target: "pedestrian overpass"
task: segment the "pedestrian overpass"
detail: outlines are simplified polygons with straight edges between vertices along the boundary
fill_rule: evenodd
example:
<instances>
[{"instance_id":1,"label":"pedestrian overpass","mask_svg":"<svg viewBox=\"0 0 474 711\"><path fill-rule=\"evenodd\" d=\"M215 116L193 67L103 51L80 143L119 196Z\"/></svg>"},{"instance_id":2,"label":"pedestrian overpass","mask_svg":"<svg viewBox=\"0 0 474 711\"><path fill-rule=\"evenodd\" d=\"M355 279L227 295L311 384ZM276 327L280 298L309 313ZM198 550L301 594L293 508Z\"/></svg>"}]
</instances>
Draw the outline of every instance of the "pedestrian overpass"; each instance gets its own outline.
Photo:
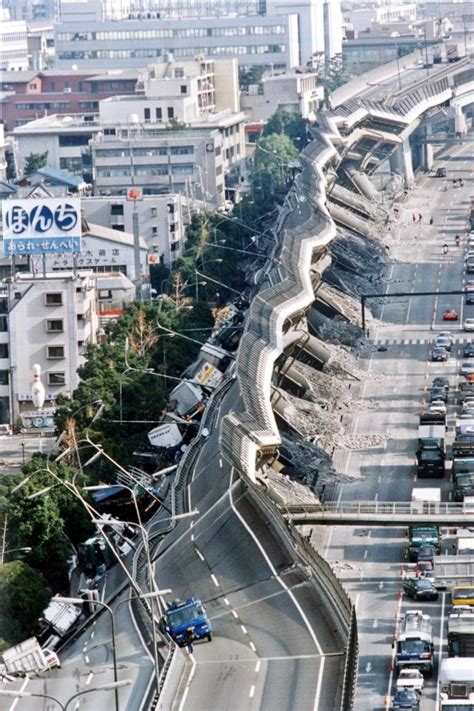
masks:
<instances>
[{"instance_id":1,"label":"pedestrian overpass","mask_svg":"<svg viewBox=\"0 0 474 711\"><path fill-rule=\"evenodd\" d=\"M431 524L446 527L467 527L474 526L474 508L473 504L448 502L444 503L436 502L391 502L369 501L352 501L350 502L284 505L279 507L281 514L296 525L314 525L377 526L401 527L416 524Z\"/></svg>"}]
</instances>

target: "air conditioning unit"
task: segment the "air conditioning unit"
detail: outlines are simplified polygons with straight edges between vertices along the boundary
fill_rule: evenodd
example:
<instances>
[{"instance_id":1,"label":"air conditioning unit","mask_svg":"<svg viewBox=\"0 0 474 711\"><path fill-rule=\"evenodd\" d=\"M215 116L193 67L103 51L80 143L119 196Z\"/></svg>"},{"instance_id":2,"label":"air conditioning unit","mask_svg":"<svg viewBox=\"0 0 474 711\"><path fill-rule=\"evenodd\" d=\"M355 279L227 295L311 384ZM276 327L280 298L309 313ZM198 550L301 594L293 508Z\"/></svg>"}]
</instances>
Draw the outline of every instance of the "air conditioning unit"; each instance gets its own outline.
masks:
<instances>
[{"instance_id":1,"label":"air conditioning unit","mask_svg":"<svg viewBox=\"0 0 474 711\"><path fill-rule=\"evenodd\" d=\"M72 93L72 88L68 87L66 87L63 89L63 93Z\"/></svg>"}]
</instances>

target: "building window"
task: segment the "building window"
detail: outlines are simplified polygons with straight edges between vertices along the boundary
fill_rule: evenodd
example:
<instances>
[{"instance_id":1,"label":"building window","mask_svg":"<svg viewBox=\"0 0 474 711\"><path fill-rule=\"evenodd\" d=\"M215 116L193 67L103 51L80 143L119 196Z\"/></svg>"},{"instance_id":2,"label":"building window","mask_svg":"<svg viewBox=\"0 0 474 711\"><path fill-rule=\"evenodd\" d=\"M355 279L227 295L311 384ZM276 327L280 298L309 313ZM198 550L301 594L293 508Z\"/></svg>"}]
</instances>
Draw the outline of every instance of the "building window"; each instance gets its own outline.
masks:
<instances>
[{"instance_id":1,"label":"building window","mask_svg":"<svg viewBox=\"0 0 474 711\"><path fill-rule=\"evenodd\" d=\"M0 332L4 332L8 331L8 326L7 317L5 316L0 316Z\"/></svg>"},{"instance_id":2,"label":"building window","mask_svg":"<svg viewBox=\"0 0 474 711\"><path fill-rule=\"evenodd\" d=\"M46 331L49 332L63 332L64 329L63 324L63 319L47 319L46 322Z\"/></svg>"},{"instance_id":3,"label":"building window","mask_svg":"<svg viewBox=\"0 0 474 711\"><path fill-rule=\"evenodd\" d=\"M112 228L113 229L116 231L126 232L125 231L125 226L123 225L113 225Z\"/></svg>"},{"instance_id":4,"label":"building window","mask_svg":"<svg viewBox=\"0 0 474 711\"><path fill-rule=\"evenodd\" d=\"M14 295L14 299L16 300L20 300L22 296L21 292L15 292Z\"/></svg>"},{"instance_id":5,"label":"building window","mask_svg":"<svg viewBox=\"0 0 474 711\"><path fill-rule=\"evenodd\" d=\"M124 214L124 205L122 204L112 204L111 207L111 215L115 215L123 216Z\"/></svg>"},{"instance_id":6,"label":"building window","mask_svg":"<svg viewBox=\"0 0 474 711\"><path fill-rule=\"evenodd\" d=\"M9 383L9 371L7 370L0 370L0 385L8 385Z\"/></svg>"},{"instance_id":7,"label":"building window","mask_svg":"<svg viewBox=\"0 0 474 711\"><path fill-rule=\"evenodd\" d=\"M47 346L47 358L50 359L62 359L65 357L64 350L64 346Z\"/></svg>"},{"instance_id":8,"label":"building window","mask_svg":"<svg viewBox=\"0 0 474 711\"><path fill-rule=\"evenodd\" d=\"M62 293L60 292L51 292L45 294L45 305L48 306L61 306L63 302L62 297Z\"/></svg>"},{"instance_id":9,"label":"building window","mask_svg":"<svg viewBox=\"0 0 474 711\"><path fill-rule=\"evenodd\" d=\"M171 147L170 151L171 155L189 155L194 153L194 147L192 146L174 146L176 147Z\"/></svg>"},{"instance_id":10,"label":"building window","mask_svg":"<svg viewBox=\"0 0 474 711\"><path fill-rule=\"evenodd\" d=\"M180 90L181 90L181 94L186 94L187 92L187 86L185 85L181 85Z\"/></svg>"},{"instance_id":11,"label":"building window","mask_svg":"<svg viewBox=\"0 0 474 711\"><path fill-rule=\"evenodd\" d=\"M107 289L100 289L99 292L99 300L112 299L112 291Z\"/></svg>"},{"instance_id":12,"label":"building window","mask_svg":"<svg viewBox=\"0 0 474 711\"><path fill-rule=\"evenodd\" d=\"M168 119L173 119L174 117L174 107L168 107L167 110Z\"/></svg>"},{"instance_id":13,"label":"building window","mask_svg":"<svg viewBox=\"0 0 474 711\"><path fill-rule=\"evenodd\" d=\"M0 343L0 358L7 358L9 357L9 353L8 344L6 343Z\"/></svg>"},{"instance_id":14,"label":"building window","mask_svg":"<svg viewBox=\"0 0 474 711\"><path fill-rule=\"evenodd\" d=\"M156 226L152 226L151 232L153 236L158 235L158 227Z\"/></svg>"},{"instance_id":15,"label":"building window","mask_svg":"<svg viewBox=\"0 0 474 711\"><path fill-rule=\"evenodd\" d=\"M144 108L144 120L149 123L151 115L150 108Z\"/></svg>"},{"instance_id":16,"label":"building window","mask_svg":"<svg viewBox=\"0 0 474 711\"><path fill-rule=\"evenodd\" d=\"M162 119L162 108L159 108L159 107L155 109L155 116L157 121L161 121Z\"/></svg>"},{"instance_id":17,"label":"building window","mask_svg":"<svg viewBox=\"0 0 474 711\"><path fill-rule=\"evenodd\" d=\"M8 302L6 298L0 298L0 313L3 314L7 314L8 312Z\"/></svg>"},{"instance_id":18,"label":"building window","mask_svg":"<svg viewBox=\"0 0 474 711\"><path fill-rule=\"evenodd\" d=\"M48 384L51 385L60 386L64 386L65 384L65 373L63 372L49 372L48 375Z\"/></svg>"}]
</instances>

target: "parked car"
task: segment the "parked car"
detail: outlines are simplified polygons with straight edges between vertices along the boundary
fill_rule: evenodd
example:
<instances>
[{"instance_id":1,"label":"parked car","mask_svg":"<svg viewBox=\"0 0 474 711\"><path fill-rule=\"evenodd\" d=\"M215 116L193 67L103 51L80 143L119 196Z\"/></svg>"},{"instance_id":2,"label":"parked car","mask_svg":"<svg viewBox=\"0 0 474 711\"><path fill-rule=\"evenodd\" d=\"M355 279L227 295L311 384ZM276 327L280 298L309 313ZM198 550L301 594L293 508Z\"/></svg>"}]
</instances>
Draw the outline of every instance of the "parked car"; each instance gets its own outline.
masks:
<instances>
[{"instance_id":1,"label":"parked car","mask_svg":"<svg viewBox=\"0 0 474 711\"><path fill-rule=\"evenodd\" d=\"M474 342L469 342L464 345L463 350L463 357L468 358L474 357Z\"/></svg>"},{"instance_id":2,"label":"parked car","mask_svg":"<svg viewBox=\"0 0 474 711\"><path fill-rule=\"evenodd\" d=\"M440 178L445 178L446 176L446 168L444 167L438 167L435 174L435 177Z\"/></svg>"},{"instance_id":3,"label":"parked car","mask_svg":"<svg viewBox=\"0 0 474 711\"><path fill-rule=\"evenodd\" d=\"M434 362L443 362L448 360L448 355L449 357L448 351L444 348L438 347L434 347L431 353L431 360Z\"/></svg>"},{"instance_id":4,"label":"parked car","mask_svg":"<svg viewBox=\"0 0 474 711\"><path fill-rule=\"evenodd\" d=\"M420 546L419 547L417 553L417 561L434 561L436 554L436 550L434 546L430 544L425 544Z\"/></svg>"},{"instance_id":5,"label":"parked car","mask_svg":"<svg viewBox=\"0 0 474 711\"><path fill-rule=\"evenodd\" d=\"M435 347L440 347L444 348L449 352L451 351L452 345L452 338L443 335L439 335L436 339L435 343Z\"/></svg>"},{"instance_id":6,"label":"parked car","mask_svg":"<svg viewBox=\"0 0 474 711\"><path fill-rule=\"evenodd\" d=\"M447 402L448 396L448 394L446 390L439 388L433 388L430 392L430 402L433 402L437 400L442 400L443 402Z\"/></svg>"},{"instance_id":7,"label":"parked car","mask_svg":"<svg viewBox=\"0 0 474 711\"><path fill-rule=\"evenodd\" d=\"M448 307L443 313L443 320L448 321L457 321L459 317L458 312L454 309L450 307Z\"/></svg>"},{"instance_id":8,"label":"parked car","mask_svg":"<svg viewBox=\"0 0 474 711\"><path fill-rule=\"evenodd\" d=\"M466 361L461 364L459 371L460 374L463 375L468 376L466 375L474 374L474 363L471 361Z\"/></svg>"},{"instance_id":9,"label":"parked car","mask_svg":"<svg viewBox=\"0 0 474 711\"><path fill-rule=\"evenodd\" d=\"M414 599L416 601L430 601L437 600L439 596L439 592L433 583L428 579L424 577L418 577L416 578L408 578L404 580L403 587L404 591L407 596Z\"/></svg>"},{"instance_id":10,"label":"parked car","mask_svg":"<svg viewBox=\"0 0 474 711\"><path fill-rule=\"evenodd\" d=\"M420 707L420 694L414 688L401 688L396 690L392 705L392 709L401 709L414 711L418 711Z\"/></svg>"},{"instance_id":11,"label":"parked car","mask_svg":"<svg viewBox=\"0 0 474 711\"><path fill-rule=\"evenodd\" d=\"M448 377L439 376L434 378L432 384L432 388L443 388L447 391L449 391L449 386L450 388Z\"/></svg>"},{"instance_id":12,"label":"parked car","mask_svg":"<svg viewBox=\"0 0 474 711\"><path fill-rule=\"evenodd\" d=\"M406 688L406 687L414 689L420 692L423 690L424 682L424 677L420 670L415 668L402 668L399 673L396 683L396 688Z\"/></svg>"},{"instance_id":13,"label":"parked car","mask_svg":"<svg viewBox=\"0 0 474 711\"><path fill-rule=\"evenodd\" d=\"M447 408L446 403L441 400L436 400L430 404L429 411L429 412L434 413L438 413L446 415L447 411Z\"/></svg>"},{"instance_id":14,"label":"parked car","mask_svg":"<svg viewBox=\"0 0 474 711\"><path fill-rule=\"evenodd\" d=\"M13 433L12 429L10 425L11 424L0 424L0 436L11 436Z\"/></svg>"}]
</instances>

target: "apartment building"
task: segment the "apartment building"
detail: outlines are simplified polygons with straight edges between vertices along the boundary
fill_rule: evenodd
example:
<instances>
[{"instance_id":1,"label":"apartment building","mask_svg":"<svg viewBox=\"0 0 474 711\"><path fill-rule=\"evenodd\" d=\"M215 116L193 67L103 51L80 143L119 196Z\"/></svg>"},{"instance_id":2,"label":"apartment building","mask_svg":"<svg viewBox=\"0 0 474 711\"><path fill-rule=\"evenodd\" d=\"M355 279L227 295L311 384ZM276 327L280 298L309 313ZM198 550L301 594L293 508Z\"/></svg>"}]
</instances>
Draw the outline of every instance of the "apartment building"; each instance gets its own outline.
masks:
<instances>
[{"instance_id":1,"label":"apartment building","mask_svg":"<svg viewBox=\"0 0 474 711\"><path fill-rule=\"evenodd\" d=\"M148 264L163 264L169 267L182 254L185 238L185 226L183 217L184 197L179 194L144 196L142 200L134 202L116 194L112 197L98 196L85 198L81 202L81 206L84 216L89 224L99 225L124 233L131 233L133 229L133 213L136 212L138 216L139 233L148 248Z\"/></svg>"},{"instance_id":2,"label":"apartment building","mask_svg":"<svg viewBox=\"0 0 474 711\"><path fill-rule=\"evenodd\" d=\"M32 402L31 389L34 365L40 365L46 394L45 409L52 408L59 394L70 396L80 381L76 370L84 363L84 348L90 343L96 343L98 326L95 281L92 273L48 273L44 276L20 273L3 285L0 300L0 421L15 424L20 418L36 416Z\"/></svg>"}]
</instances>

